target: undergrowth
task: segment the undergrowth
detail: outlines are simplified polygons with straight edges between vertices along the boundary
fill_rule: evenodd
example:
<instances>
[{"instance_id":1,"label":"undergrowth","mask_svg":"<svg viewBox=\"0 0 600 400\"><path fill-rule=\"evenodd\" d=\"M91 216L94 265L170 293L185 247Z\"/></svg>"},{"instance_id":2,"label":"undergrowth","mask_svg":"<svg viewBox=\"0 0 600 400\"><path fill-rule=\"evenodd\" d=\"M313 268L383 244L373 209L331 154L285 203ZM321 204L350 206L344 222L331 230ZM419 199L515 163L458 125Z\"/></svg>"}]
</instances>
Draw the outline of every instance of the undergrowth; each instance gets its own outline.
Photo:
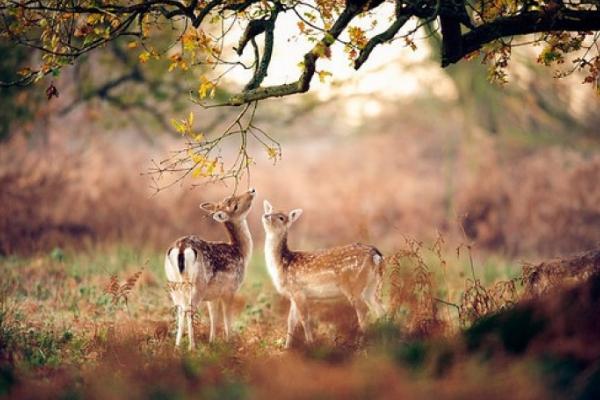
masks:
<instances>
[{"instance_id":1,"label":"undergrowth","mask_svg":"<svg viewBox=\"0 0 600 400\"><path fill-rule=\"evenodd\" d=\"M274 292L260 254L253 257L244 286L235 301L235 336L228 342L208 343L207 311L199 306L195 320L199 346L194 352L174 349L174 314L162 273L162 254L149 249L139 251L117 246L76 253L59 249L30 258L4 257L0 262L0 394L15 398L24 397L117 398L252 398L275 397L296 398L329 397L481 397L502 398L507 391L496 379L510 380L514 392L525 398L543 398L549 388L579 382L579 394L588 392L597 367L593 361L544 352L542 357L528 355L548 324L545 319L534 319L530 311L515 311L527 289L516 265L477 258L470 246L453 249L440 237L430 245L407 238L400 250L386 257L388 274L382 295L389 312L360 335L352 308L345 303L317 305L311 311L318 329L316 344L287 351L283 349L288 303ZM508 364L502 353L514 358Z\"/></svg>"}]
</instances>

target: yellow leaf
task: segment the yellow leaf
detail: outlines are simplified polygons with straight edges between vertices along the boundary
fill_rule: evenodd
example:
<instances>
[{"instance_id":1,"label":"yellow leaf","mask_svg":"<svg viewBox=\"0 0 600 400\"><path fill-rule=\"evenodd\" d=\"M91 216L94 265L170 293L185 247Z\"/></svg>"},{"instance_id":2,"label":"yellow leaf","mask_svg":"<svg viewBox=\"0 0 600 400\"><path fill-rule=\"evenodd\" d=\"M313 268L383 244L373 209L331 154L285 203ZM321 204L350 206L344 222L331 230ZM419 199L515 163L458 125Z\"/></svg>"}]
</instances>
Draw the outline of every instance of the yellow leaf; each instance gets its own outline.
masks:
<instances>
[{"instance_id":1,"label":"yellow leaf","mask_svg":"<svg viewBox=\"0 0 600 400\"><path fill-rule=\"evenodd\" d=\"M198 93L198 94L201 99L205 98L209 95L214 96L214 92L216 88L216 85L212 82L208 80L204 75L200 79L201 82L199 86Z\"/></svg>"},{"instance_id":2,"label":"yellow leaf","mask_svg":"<svg viewBox=\"0 0 600 400\"><path fill-rule=\"evenodd\" d=\"M348 28L348 31L350 38L351 43L361 48L365 46L367 42L367 38L364 31L359 27L355 26L353 26Z\"/></svg>"},{"instance_id":3,"label":"yellow leaf","mask_svg":"<svg viewBox=\"0 0 600 400\"><path fill-rule=\"evenodd\" d=\"M297 24L298 27L301 33L304 33L306 28L305 25L305 23L301 21L300 20Z\"/></svg>"},{"instance_id":4,"label":"yellow leaf","mask_svg":"<svg viewBox=\"0 0 600 400\"><path fill-rule=\"evenodd\" d=\"M143 19L142 20L141 27L142 31L142 35L144 38L149 36L150 30L150 25L149 21L150 17L149 14L145 14Z\"/></svg>"},{"instance_id":5,"label":"yellow leaf","mask_svg":"<svg viewBox=\"0 0 600 400\"><path fill-rule=\"evenodd\" d=\"M32 71L31 68L27 67L25 67L18 70L17 74L21 76L26 76L30 74L31 74Z\"/></svg>"},{"instance_id":6,"label":"yellow leaf","mask_svg":"<svg viewBox=\"0 0 600 400\"><path fill-rule=\"evenodd\" d=\"M147 51L143 51L139 56L139 60L141 63L145 63L149 60L150 56L150 53Z\"/></svg>"},{"instance_id":7,"label":"yellow leaf","mask_svg":"<svg viewBox=\"0 0 600 400\"><path fill-rule=\"evenodd\" d=\"M104 15L94 14L92 14L88 16L86 20L86 23L90 25L94 25L98 23L102 23L104 20Z\"/></svg>"},{"instance_id":8,"label":"yellow leaf","mask_svg":"<svg viewBox=\"0 0 600 400\"><path fill-rule=\"evenodd\" d=\"M206 158L203 155L196 153L190 149L188 149L188 155L193 162L198 166L202 166L206 162Z\"/></svg>"},{"instance_id":9,"label":"yellow leaf","mask_svg":"<svg viewBox=\"0 0 600 400\"><path fill-rule=\"evenodd\" d=\"M171 123L172 125L178 133L183 134L181 135L185 134L186 130L186 129L185 125L178 121L174 119L171 119Z\"/></svg>"},{"instance_id":10,"label":"yellow leaf","mask_svg":"<svg viewBox=\"0 0 600 400\"><path fill-rule=\"evenodd\" d=\"M202 167L197 167L195 168L194 168L191 174L193 178L197 178L200 177L205 176L205 174Z\"/></svg>"},{"instance_id":11,"label":"yellow leaf","mask_svg":"<svg viewBox=\"0 0 600 400\"><path fill-rule=\"evenodd\" d=\"M132 41L128 43L127 47L130 49L134 49L138 47L138 43L136 41Z\"/></svg>"},{"instance_id":12,"label":"yellow leaf","mask_svg":"<svg viewBox=\"0 0 600 400\"><path fill-rule=\"evenodd\" d=\"M276 160L279 154L277 148L272 147L268 146L266 149L269 159Z\"/></svg>"},{"instance_id":13,"label":"yellow leaf","mask_svg":"<svg viewBox=\"0 0 600 400\"><path fill-rule=\"evenodd\" d=\"M191 31L187 32L182 36L181 41L183 45L184 50L190 52L194 52L198 46L199 40L198 36L195 31Z\"/></svg>"},{"instance_id":14,"label":"yellow leaf","mask_svg":"<svg viewBox=\"0 0 600 400\"><path fill-rule=\"evenodd\" d=\"M217 159L212 160L207 166L206 171L206 175L208 176L212 176L216 168L217 164Z\"/></svg>"},{"instance_id":15,"label":"yellow leaf","mask_svg":"<svg viewBox=\"0 0 600 400\"><path fill-rule=\"evenodd\" d=\"M327 71L318 71L317 73L320 81L321 83L325 83L325 79L332 76L332 73Z\"/></svg>"}]
</instances>

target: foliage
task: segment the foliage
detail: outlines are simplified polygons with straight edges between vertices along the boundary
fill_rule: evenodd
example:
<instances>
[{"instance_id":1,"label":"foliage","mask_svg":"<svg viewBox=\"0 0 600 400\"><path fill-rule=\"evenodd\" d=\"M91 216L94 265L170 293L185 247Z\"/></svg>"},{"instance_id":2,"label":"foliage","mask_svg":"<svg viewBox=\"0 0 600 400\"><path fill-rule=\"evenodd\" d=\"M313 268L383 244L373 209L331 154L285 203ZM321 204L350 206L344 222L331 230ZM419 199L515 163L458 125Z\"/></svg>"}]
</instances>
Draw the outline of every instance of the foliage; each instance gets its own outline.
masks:
<instances>
[{"instance_id":1,"label":"foliage","mask_svg":"<svg viewBox=\"0 0 600 400\"><path fill-rule=\"evenodd\" d=\"M526 44L542 46L538 61L544 65L563 65L570 59L574 65L556 74L562 76L577 70L586 72L585 82L598 87L599 56L596 44L600 27L597 3L538 0L509 2L494 0L460 1L444 0L438 3L432 1L330 0L312 2L247 0L233 2L222 0L200 1L113 1L102 3L89 0L79 0L71 3L52 1L46 3L7 1L0 8L2 20L0 35L10 42L35 49L41 56L40 62L20 69L19 76L2 85L23 85L42 80L46 75L55 75L88 53L108 47L114 42L127 40L126 50L137 55L138 64L163 63L165 71L198 71L195 88L189 92L191 100L204 107L217 95L227 76L236 68L253 72L243 91L220 100L219 105L246 106L244 113L259 100L306 92L315 73L323 81L332 73L317 68L317 60L332 57L331 46L340 43L355 68L360 68L377 46L402 39L408 47L415 48L415 36L425 27L440 38L442 66L481 54L482 61L490 66L489 79L505 83L513 46ZM280 153L263 131L252 124L252 113L248 113L249 122L243 124L238 116L231 125L240 129L226 129L209 139L206 131L201 141L194 141L174 159L166 160L165 165L157 165L153 172L159 177L166 171L213 179L235 178L236 184L253 160L245 151L248 138L256 137L265 147L268 156L275 160ZM297 17L298 37L313 47L299 58L299 76L296 82L262 86L274 56L274 40L277 29L276 22L284 13ZM220 163L217 143L230 136L241 137L239 155L230 167L214 168ZM377 23L383 13L389 14L389 25L381 32ZM176 32L175 39L165 43L159 39L165 30ZM243 55L249 43L253 52L251 63ZM236 46L231 45L232 38L243 30ZM260 47L255 41L262 36L264 43ZM195 151L191 144L201 146L202 152ZM132 70L140 71L140 65L131 65ZM193 159L201 155L201 162Z\"/></svg>"}]
</instances>

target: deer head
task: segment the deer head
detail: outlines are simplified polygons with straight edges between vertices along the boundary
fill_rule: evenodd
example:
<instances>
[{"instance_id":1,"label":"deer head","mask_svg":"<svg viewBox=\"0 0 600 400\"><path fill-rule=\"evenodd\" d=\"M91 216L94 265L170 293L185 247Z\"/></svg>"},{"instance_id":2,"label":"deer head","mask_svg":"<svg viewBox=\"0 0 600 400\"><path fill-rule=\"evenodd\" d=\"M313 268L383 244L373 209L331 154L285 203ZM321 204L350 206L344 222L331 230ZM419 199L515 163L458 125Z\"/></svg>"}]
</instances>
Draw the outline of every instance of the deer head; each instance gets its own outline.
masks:
<instances>
[{"instance_id":1,"label":"deer head","mask_svg":"<svg viewBox=\"0 0 600 400\"><path fill-rule=\"evenodd\" d=\"M252 188L251 189L237 196L231 196L226 198L220 202L213 203L211 202L207 202L200 204L200 208L211 215L215 221L223 223L230 221L235 223L244 220L249 212L256 193L256 189Z\"/></svg>"},{"instance_id":2,"label":"deer head","mask_svg":"<svg viewBox=\"0 0 600 400\"><path fill-rule=\"evenodd\" d=\"M264 213L262 219L263 225L266 232L268 234L279 236L286 234L291 225L302 215L302 209L294 209L287 214L279 212L274 212L271 204L266 199L264 202Z\"/></svg>"}]
</instances>

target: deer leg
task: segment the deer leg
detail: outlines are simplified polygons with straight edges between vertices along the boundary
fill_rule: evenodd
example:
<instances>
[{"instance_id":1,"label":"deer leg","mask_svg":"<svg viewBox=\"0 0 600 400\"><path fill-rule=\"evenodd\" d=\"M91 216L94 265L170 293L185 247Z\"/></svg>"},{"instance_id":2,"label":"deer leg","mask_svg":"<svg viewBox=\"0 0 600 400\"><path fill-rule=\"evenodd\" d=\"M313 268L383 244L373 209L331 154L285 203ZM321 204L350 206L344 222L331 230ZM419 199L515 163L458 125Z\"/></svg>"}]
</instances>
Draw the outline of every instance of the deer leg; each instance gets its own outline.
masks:
<instances>
[{"instance_id":1,"label":"deer leg","mask_svg":"<svg viewBox=\"0 0 600 400\"><path fill-rule=\"evenodd\" d=\"M365 301L360 297L356 297L354 300L353 305L356 311L359 325L361 331L365 332L367 325L367 319L368 307Z\"/></svg>"},{"instance_id":2,"label":"deer leg","mask_svg":"<svg viewBox=\"0 0 600 400\"><path fill-rule=\"evenodd\" d=\"M183 326L184 322L185 314L184 306L178 304L177 309L177 313L176 317L177 323L177 328L176 339L175 344L177 348L178 346L179 348L183 333Z\"/></svg>"},{"instance_id":3,"label":"deer leg","mask_svg":"<svg viewBox=\"0 0 600 400\"><path fill-rule=\"evenodd\" d=\"M377 292L379 284L379 280L377 276L371 278L362 293L362 297L365 301L369 308L372 313L374 313L377 319L381 318L384 315L385 311Z\"/></svg>"},{"instance_id":4,"label":"deer leg","mask_svg":"<svg viewBox=\"0 0 600 400\"><path fill-rule=\"evenodd\" d=\"M185 314L187 318L188 338L188 346L189 350L193 350L195 348L195 344L193 326L193 316L194 310L191 304L190 305L188 309L189 310L186 310Z\"/></svg>"},{"instance_id":5,"label":"deer leg","mask_svg":"<svg viewBox=\"0 0 600 400\"><path fill-rule=\"evenodd\" d=\"M342 291L356 311L359 326L360 330L364 332L367 326L367 314L369 309L365 301L362 297L362 294L355 294L351 289L347 288L346 289L342 288Z\"/></svg>"},{"instance_id":6,"label":"deer leg","mask_svg":"<svg viewBox=\"0 0 600 400\"><path fill-rule=\"evenodd\" d=\"M195 341L193 325L193 320L196 302L195 298L196 290L195 285L189 284L189 292L182 293L183 302L182 306L186 306L184 315L187 319L188 341L188 348L191 352L195 347Z\"/></svg>"},{"instance_id":7,"label":"deer leg","mask_svg":"<svg viewBox=\"0 0 600 400\"><path fill-rule=\"evenodd\" d=\"M290 303L290 308L288 316L287 336L286 339L285 348L291 348L293 343L294 335L296 329L299 321L299 317L297 308L294 302L292 300Z\"/></svg>"},{"instance_id":8,"label":"deer leg","mask_svg":"<svg viewBox=\"0 0 600 400\"><path fill-rule=\"evenodd\" d=\"M363 295L363 298L367 305L370 311L374 314L377 319L381 318L384 314L385 313L384 308L379 299L375 296L371 294L367 294L369 295Z\"/></svg>"},{"instance_id":9,"label":"deer leg","mask_svg":"<svg viewBox=\"0 0 600 400\"><path fill-rule=\"evenodd\" d=\"M217 301L211 301L207 302L208 310L209 311L210 327L209 342L214 342L216 338L217 327L219 320L219 309Z\"/></svg>"},{"instance_id":10,"label":"deer leg","mask_svg":"<svg viewBox=\"0 0 600 400\"><path fill-rule=\"evenodd\" d=\"M310 344L314 341L313 337L310 321L307 301L303 295L299 296L295 296L293 300L300 321L302 325L304 330L306 343Z\"/></svg>"},{"instance_id":11,"label":"deer leg","mask_svg":"<svg viewBox=\"0 0 600 400\"><path fill-rule=\"evenodd\" d=\"M228 341L230 337L230 334L232 334L231 327L233 320L233 312L232 314L233 309L232 304L233 296L223 299L221 302L223 313L224 325L223 323L224 331L224 335L226 340Z\"/></svg>"}]
</instances>

